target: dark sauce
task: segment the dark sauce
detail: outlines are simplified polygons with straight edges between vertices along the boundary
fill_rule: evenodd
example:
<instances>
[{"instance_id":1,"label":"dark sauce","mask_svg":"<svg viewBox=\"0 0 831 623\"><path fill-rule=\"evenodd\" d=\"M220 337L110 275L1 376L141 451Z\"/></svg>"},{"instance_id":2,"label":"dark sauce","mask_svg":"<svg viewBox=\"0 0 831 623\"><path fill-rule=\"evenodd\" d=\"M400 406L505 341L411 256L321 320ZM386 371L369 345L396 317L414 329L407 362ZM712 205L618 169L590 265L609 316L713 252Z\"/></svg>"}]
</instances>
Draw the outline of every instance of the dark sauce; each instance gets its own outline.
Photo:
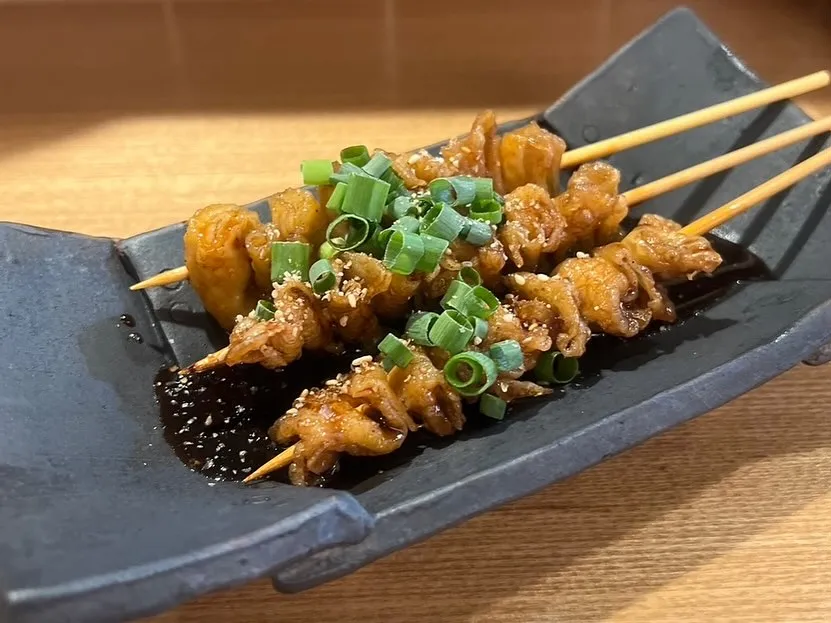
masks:
<instances>
[{"instance_id":1,"label":"dark sauce","mask_svg":"<svg viewBox=\"0 0 831 623\"><path fill-rule=\"evenodd\" d=\"M268 437L267 430L301 392L348 370L353 359L363 353L352 352L341 357L323 357L307 354L283 371L270 371L258 366L240 366L219 369L183 380L176 371L164 370L157 376L156 391L166 438L184 464L210 478L218 480L241 480L255 468L269 460L280 450ZM742 247L722 239L711 237L711 243L725 260L713 276L669 284L668 291L678 310L678 323L682 323L711 306L742 282L773 279L772 274L761 260ZM439 438L420 431L410 435L398 452L378 457L354 457L344 454L335 470L322 479L321 485L358 492L370 489L387 478L387 473L408 463L427 448L443 448L459 438ZM659 331L671 331L673 325L658 324L636 338L626 340L603 335L594 337L581 364L582 374L566 388L555 388L554 395L540 400L555 400L566 392L591 386L603 370L639 355L651 345L650 337ZM480 415L474 404L466 408L467 424L460 437L476 435L487 429L497 429L505 424ZM287 482L286 469L274 475L274 481Z\"/></svg>"},{"instance_id":2,"label":"dark sauce","mask_svg":"<svg viewBox=\"0 0 831 623\"><path fill-rule=\"evenodd\" d=\"M117 326L125 326L130 328L135 327L135 319L129 314L122 314L119 319Z\"/></svg>"},{"instance_id":3,"label":"dark sauce","mask_svg":"<svg viewBox=\"0 0 831 623\"><path fill-rule=\"evenodd\" d=\"M214 480L242 480L254 469L271 458L281 449L268 438L267 430L279 415L285 412L303 389L321 384L326 380L348 370L351 362L358 354L353 352L340 356L318 356L308 354L284 370L274 371L255 365L223 367L201 374L180 375L177 369L164 368L155 379L155 391L165 438L184 465ZM285 480L285 472L275 475L280 480Z\"/></svg>"}]
</instances>

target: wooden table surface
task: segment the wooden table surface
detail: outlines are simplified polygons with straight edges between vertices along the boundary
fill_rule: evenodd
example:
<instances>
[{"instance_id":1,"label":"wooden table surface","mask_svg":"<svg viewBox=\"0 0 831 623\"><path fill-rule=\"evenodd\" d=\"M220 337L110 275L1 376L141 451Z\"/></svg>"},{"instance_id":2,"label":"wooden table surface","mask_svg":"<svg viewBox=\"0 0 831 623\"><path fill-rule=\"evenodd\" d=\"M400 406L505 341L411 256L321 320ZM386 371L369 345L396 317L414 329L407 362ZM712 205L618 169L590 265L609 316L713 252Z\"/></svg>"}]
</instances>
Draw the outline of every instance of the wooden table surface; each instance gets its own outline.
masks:
<instances>
[{"instance_id":1,"label":"wooden table surface","mask_svg":"<svg viewBox=\"0 0 831 623\"><path fill-rule=\"evenodd\" d=\"M381 0L366 3L174 2L0 3L0 219L121 237L186 218L195 208L215 201L247 202L297 182L300 158L331 157L341 145L359 142L400 150L459 133L479 106L495 106L503 119L523 115L549 102L621 44L672 5L671 1L475 2L454 3L441 20L427 21L442 3ZM831 375L831 365L819 369L801 366L728 405L543 492L480 517L331 584L292 597L274 594L266 580L204 598L154 618L152 622L367 621L826 621L831 619ZM690 3L766 80L779 81L831 65L831 29L827 1L702 0ZM447 35L466 29L477 34L472 43L447 48L422 42L425 26ZM831 114L831 96L819 92L801 100L812 114ZM350 46L343 30L362 44ZM334 58L343 71L330 71Z\"/></svg>"}]
</instances>

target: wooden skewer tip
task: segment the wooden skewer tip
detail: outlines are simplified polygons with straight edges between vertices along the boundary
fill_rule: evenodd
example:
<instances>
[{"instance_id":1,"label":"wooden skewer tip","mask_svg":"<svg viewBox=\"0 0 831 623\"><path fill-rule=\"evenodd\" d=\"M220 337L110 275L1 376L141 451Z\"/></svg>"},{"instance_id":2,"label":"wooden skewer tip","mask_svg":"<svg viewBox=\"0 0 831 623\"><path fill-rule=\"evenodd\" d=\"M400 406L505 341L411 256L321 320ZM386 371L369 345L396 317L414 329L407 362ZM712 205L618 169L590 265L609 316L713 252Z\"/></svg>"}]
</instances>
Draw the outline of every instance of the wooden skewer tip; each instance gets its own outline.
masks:
<instances>
[{"instance_id":1,"label":"wooden skewer tip","mask_svg":"<svg viewBox=\"0 0 831 623\"><path fill-rule=\"evenodd\" d=\"M152 277L137 283L130 286L130 290L135 291L146 289L152 287L159 287L174 284L188 279L188 270L186 266L181 266L158 274Z\"/></svg>"},{"instance_id":2,"label":"wooden skewer tip","mask_svg":"<svg viewBox=\"0 0 831 623\"><path fill-rule=\"evenodd\" d=\"M295 444L286 449L269 461L261 466L251 474L244 479L243 483L249 483L260 479L289 465L294 458Z\"/></svg>"}]
</instances>

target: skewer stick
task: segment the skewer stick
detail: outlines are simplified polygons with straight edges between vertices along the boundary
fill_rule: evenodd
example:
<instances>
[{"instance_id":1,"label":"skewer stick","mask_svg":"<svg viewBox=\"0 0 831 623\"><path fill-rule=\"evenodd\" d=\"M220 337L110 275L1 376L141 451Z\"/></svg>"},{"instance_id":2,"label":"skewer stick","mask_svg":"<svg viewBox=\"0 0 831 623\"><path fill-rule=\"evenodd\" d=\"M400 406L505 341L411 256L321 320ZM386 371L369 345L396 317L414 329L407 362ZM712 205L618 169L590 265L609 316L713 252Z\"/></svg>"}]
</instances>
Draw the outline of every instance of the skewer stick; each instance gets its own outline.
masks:
<instances>
[{"instance_id":1,"label":"skewer stick","mask_svg":"<svg viewBox=\"0 0 831 623\"><path fill-rule=\"evenodd\" d=\"M827 86L831 81L831 72L821 71L791 81L694 112L636 130L586 146L565 152L561 160L561 168L570 168L589 161L605 157L615 153L669 136L768 104L800 95ZM188 279L188 269L183 266L156 275L131 286L132 291L173 284ZM634 199L627 197L630 206L700 178L692 177L683 184L678 177L671 185L660 191L654 187L640 198L636 194ZM814 124L810 124L798 129L802 138L819 133L821 129L807 130ZM742 162L768 152L762 148L759 152L746 152L736 163ZM768 146L769 150L777 149L801 139L792 137L778 147ZM730 165L721 164L722 168L714 168L711 173L698 172L702 177L722 170Z\"/></svg>"},{"instance_id":2,"label":"skewer stick","mask_svg":"<svg viewBox=\"0 0 831 623\"><path fill-rule=\"evenodd\" d=\"M180 282L188 279L189 275L188 270L186 266L182 266L158 274L152 277L137 283L130 286L130 291L136 291L148 288L165 286Z\"/></svg>"},{"instance_id":3,"label":"skewer stick","mask_svg":"<svg viewBox=\"0 0 831 623\"><path fill-rule=\"evenodd\" d=\"M243 480L243 483L248 483L262 478L289 465L294 458L295 444L284 450L278 455L261 466Z\"/></svg>"},{"instance_id":4,"label":"skewer stick","mask_svg":"<svg viewBox=\"0 0 831 623\"><path fill-rule=\"evenodd\" d=\"M570 168L586 162L603 158L618 152L663 138L775 102L801 95L828 85L831 80L831 74L827 71L821 71L796 79L747 95L658 123L566 152L561 159L561 168Z\"/></svg>"},{"instance_id":5,"label":"skewer stick","mask_svg":"<svg viewBox=\"0 0 831 623\"><path fill-rule=\"evenodd\" d=\"M622 194L629 207L633 206L696 181L737 166L756 158L778 150L815 135L831 130L831 115L819 120L781 133L748 146L744 147L630 190Z\"/></svg>"},{"instance_id":6,"label":"skewer stick","mask_svg":"<svg viewBox=\"0 0 831 623\"><path fill-rule=\"evenodd\" d=\"M831 164L831 148L828 148L811 157L717 209L705 215L684 227L679 231L691 236L704 234L746 211L755 205L775 195L821 169Z\"/></svg>"},{"instance_id":7,"label":"skewer stick","mask_svg":"<svg viewBox=\"0 0 831 623\"><path fill-rule=\"evenodd\" d=\"M831 147L823 151L764 183L734 200L698 219L679 231L691 236L701 235L742 213L760 202L773 196L826 166L831 165ZM282 452L244 479L245 484L266 476L290 464L294 456L295 444Z\"/></svg>"},{"instance_id":8,"label":"skewer stick","mask_svg":"<svg viewBox=\"0 0 831 623\"><path fill-rule=\"evenodd\" d=\"M197 373L202 372L221 365L225 362L230 347L225 347L215 352L214 352L199 360L190 366L181 370L179 373L183 375L196 372Z\"/></svg>"}]
</instances>

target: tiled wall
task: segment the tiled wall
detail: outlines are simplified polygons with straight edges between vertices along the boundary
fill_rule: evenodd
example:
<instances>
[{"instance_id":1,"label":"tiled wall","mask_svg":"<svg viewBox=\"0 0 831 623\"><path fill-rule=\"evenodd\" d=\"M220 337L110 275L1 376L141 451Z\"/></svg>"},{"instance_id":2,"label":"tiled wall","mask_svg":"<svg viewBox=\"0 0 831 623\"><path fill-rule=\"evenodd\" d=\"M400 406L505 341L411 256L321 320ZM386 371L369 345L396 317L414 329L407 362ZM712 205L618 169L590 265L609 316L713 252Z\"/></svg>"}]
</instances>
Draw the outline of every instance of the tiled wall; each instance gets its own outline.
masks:
<instances>
[{"instance_id":1,"label":"tiled wall","mask_svg":"<svg viewBox=\"0 0 831 623\"><path fill-rule=\"evenodd\" d=\"M633 35L677 4L670 0L581 0L577 1L413 0L158 0L90 2L28 2L0 3L0 113L118 112L211 109L304 109L536 105L549 103ZM831 65L831 0L690 0L689 4L743 57L769 81L783 80Z\"/></svg>"}]
</instances>

